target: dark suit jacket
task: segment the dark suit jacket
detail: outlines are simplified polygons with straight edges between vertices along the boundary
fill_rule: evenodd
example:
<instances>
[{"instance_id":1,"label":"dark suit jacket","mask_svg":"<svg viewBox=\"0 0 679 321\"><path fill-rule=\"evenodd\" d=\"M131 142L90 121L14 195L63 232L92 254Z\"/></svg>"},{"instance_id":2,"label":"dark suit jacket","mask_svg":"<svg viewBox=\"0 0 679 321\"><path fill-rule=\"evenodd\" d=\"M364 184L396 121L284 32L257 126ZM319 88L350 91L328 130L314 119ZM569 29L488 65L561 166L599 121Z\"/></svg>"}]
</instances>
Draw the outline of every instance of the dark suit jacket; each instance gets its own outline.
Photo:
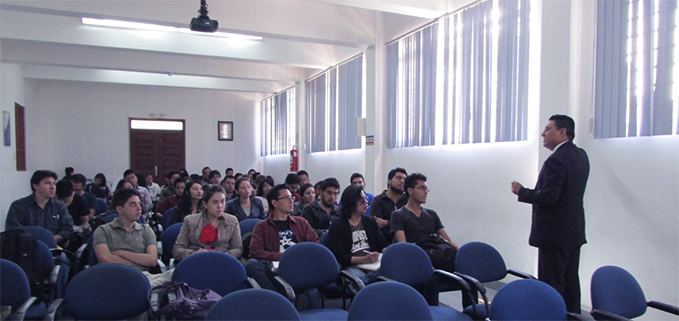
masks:
<instances>
[{"instance_id":1,"label":"dark suit jacket","mask_svg":"<svg viewBox=\"0 0 679 321\"><path fill-rule=\"evenodd\" d=\"M585 216L583 202L583 198L589 173L589 161L585 151L569 141L558 148L544 163L538 178L535 189L522 188L519 192L518 200L524 202L533 204L532 223L529 244L539 248L552 249L578 247L586 243L585 232Z\"/></svg>"}]
</instances>

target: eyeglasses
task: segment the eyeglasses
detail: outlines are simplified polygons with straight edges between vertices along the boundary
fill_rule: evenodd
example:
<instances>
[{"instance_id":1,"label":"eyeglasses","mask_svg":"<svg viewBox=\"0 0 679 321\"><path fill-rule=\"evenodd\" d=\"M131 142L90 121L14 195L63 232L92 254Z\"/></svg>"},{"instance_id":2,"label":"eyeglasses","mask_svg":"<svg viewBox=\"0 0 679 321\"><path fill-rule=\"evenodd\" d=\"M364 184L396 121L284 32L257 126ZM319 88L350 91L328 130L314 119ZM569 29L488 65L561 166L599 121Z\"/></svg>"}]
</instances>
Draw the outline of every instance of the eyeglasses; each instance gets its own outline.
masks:
<instances>
[{"instance_id":1,"label":"eyeglasses","mask_svg":"<svg viewBox=\"0 0 679 321\"><path fill-rule=\"evenodd\" d=\"M430 191L428 187L426 186L417 186L413 188L418 189L423 191L428 192Z\"/></svg>"},{"instance_id":2,"label":"eyeglasses","mask_svg":"<svg viewBox=\"0 0 679 321\"><path fill-rule=\"evenodd\" d=\"M285 199L291 201L294 199L293 196L289 195L288 196L284 196L277 198L277 200L281 200Z\"/></svg>"}]
</instances>

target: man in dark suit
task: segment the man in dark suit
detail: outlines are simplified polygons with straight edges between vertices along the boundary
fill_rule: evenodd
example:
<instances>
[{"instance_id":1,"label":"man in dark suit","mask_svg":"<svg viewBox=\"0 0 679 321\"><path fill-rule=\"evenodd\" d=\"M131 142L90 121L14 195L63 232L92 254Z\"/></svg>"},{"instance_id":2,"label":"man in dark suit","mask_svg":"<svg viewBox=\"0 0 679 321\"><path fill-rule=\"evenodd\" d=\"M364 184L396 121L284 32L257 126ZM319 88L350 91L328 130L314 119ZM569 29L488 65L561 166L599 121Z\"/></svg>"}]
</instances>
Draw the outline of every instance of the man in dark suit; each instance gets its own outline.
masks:
<instances>
[{"instance_id":1,"label":"man in dark suit","mask_svg":"<svg viewBox=\"0 0 679 321\"><path fill-rule=\"evenodd\" d=\"M580 247L586 243L583 198L589 173L589 162L586 152L573 143L575 125L573 119L564 115L552 115L542 134L544 147L552 150L552 154L544 163L534 190L526 188L516 181L511 183L512 192L517 195L520 202L533 204L531 233L529 239L529 245L539 248L538 267L538 278L554 287L564 298L568 312L580 313L580 286L578 270L579 266Z\"/></svg>"}]
</instances>

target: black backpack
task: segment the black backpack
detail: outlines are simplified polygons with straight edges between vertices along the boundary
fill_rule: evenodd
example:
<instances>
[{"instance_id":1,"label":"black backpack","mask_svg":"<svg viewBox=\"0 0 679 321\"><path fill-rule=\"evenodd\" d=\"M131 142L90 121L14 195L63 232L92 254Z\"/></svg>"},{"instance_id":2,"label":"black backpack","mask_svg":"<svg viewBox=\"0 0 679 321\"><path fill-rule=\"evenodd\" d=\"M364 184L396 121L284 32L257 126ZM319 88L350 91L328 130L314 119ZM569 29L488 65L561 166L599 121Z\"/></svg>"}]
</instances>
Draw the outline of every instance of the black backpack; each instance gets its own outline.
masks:
<instances>
[{"instance_id":1,"label":"black backpack","mask_svg":"<svg viewBox=\"0 0 679 321\"><path fill-rule=\"evenodd\" d=\"M43 291L42 285L43 277L41 269L42 256L38 242L31 234L19 229L13 229L0 233L0 258L8 260L13 262L20 266L25 273L31 286L32 293L38 293Z\"/></svg>"}]
</instances>

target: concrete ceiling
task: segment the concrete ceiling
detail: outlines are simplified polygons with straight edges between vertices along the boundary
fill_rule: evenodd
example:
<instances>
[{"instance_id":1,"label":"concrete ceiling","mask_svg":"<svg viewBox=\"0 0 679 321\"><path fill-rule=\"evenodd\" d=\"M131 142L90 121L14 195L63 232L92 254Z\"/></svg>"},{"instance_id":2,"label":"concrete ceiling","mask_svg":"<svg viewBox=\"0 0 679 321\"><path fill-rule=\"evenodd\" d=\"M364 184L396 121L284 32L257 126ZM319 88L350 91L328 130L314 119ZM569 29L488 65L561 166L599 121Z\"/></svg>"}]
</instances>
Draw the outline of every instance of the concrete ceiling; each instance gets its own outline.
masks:
<instances>
[{"instance_id":1,"label":"concrete ceiling","mask_svg":"<svg viewBox=\"0 0 679 321\"><path fill-rule=\"evenodd\" d=\"M401 33L451 11L468 0L208 0L209 17L219 21L220 31L260 36L263 40L251 41L217 39L200 33L190 34L144 31L82 25L80 17L114 19L186 27L191 18L198 15L200 0L29 1L0 1L0 48L3 62L17 64L26 79L38 79L198 88L264 94L277 92L363 51L375 42L376 21L382 21L383 26L403 26L404 30L391 32Z\"/></svg>"}]
</instances>

